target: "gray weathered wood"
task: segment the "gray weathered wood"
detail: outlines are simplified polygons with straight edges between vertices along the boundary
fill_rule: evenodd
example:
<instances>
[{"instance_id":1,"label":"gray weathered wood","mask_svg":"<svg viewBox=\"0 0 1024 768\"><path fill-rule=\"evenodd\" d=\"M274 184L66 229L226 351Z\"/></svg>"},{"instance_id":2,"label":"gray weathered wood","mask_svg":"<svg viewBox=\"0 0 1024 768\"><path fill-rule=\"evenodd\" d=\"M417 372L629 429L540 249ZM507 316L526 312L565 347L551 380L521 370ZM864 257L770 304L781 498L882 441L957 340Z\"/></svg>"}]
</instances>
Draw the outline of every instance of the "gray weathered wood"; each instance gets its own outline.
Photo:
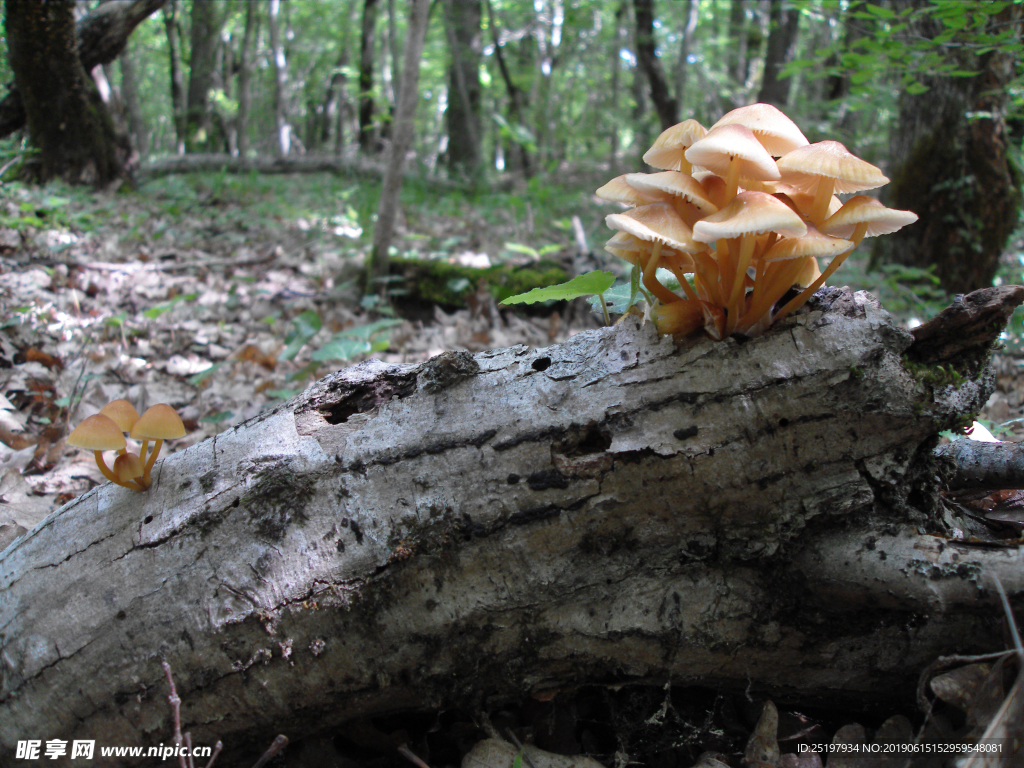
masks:
<instances>
[{"instance_id":1,"label":"gray weathered wood","mask_svg":"<svg viewBox=\"0 0 1024 768\"><path fill-rule=\"evenodd\" d=\"M420 366L367 363L331 375L276 409L158 463L151 491L140 495L107 483L71 502L0 554L0 759L24 738L96 739L99 745L168 743L171 729L160 660L174 667L185 723L197 745L224 739L229 751L262 746L278 731L295 738L350 718L410 707L485 707L501 698L589 681L702 682L813 696L878 697L896 689L939 653L994 649L999 612L985 581L997 572L1011 595L1024 587L1024 565L1017 550L978 550L923 533L944 528L934 503L938 482L932 456L936 433L981 407L992 381L980 371L955 385L932 385L904 360L912 339L867 295L832 291L811 310L746 343L660 338L634 318L540 351L519 347L476 354L448 353Z\"/></svg>"}]
</instances>

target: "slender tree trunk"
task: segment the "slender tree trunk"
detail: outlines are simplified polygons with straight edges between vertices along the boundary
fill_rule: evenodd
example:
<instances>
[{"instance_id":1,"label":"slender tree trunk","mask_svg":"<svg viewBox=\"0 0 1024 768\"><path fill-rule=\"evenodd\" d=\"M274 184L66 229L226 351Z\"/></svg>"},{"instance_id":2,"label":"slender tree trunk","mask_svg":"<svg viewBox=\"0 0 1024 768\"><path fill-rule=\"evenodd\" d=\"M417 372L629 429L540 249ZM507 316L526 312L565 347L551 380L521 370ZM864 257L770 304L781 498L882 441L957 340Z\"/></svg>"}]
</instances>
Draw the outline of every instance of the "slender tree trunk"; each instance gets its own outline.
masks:
<instances>
[{"instance_id":1,"label":"slender tree trunk","mask_svg":"<svg viewBox=\"0 0 1024 768\"><path fill-rule=\"evenodd\" d=\"M770 27L767 51L764 64L764 77L758 101L771 104L784 110L788 105L791 79L780 79L779 75L784 66L792 60L794 53L799 27L800 14L798 8L788 5L786 0L770 0Z\"/></svg>"},{"instance_id":2,"label":"slender tree trunk","mask_svg":"<svg viewBox=\"0 0 1024 768\"><path fill-rule=\"evenodd\" d=\"M268 20L268 27L270 39L272 66L274 74L274 104L276 131L275 149L278 157L285 157L289 154L291 146L291 126L288 119L286 100L287 96L287 63L280 31L280 14L282 0L270 0Z\"/></svg>"},{"instance_id":3,"label":"slender tree trunk","mask_svg":"<svg viewBox=\"0 0 1024 768\"><path fill-rule=\"evenodd\" d=\"M181 57L180 30L180 0L171 0L164 10L164 22L169 54L170 93L176 140L176 153L180 155L185 154L187 132L185 90L185 83Z\"/></svg>"},{"instance_id":4,"label":"slender tree trunk","mask_svg":"<svg viewBox=\"0 0 1024 768\"><path fill-rule=\"evenodd\" d=\"M526 96L516 84L511 74L500 39L500 24L495 14L490 0L485 0L489 26L496 59L509 99L508 120L513 127L524 127L526 118ZM525 143L513 138L510 146L514 148L511 154L514 159L513 169L521 173L527 179L533 176L532 163L529 150Z\"/></svg>"},{"instance_id":5,"label":"slender tree trunk","mask_svg":"<svg viewBox=\"0 0 1024 768\"><path fill-rule=\"evenodd\" d=\"M209 98L213 81L214 59L222 18L220 4L206 0L193 0L190 41L190 72L186 103L186 148L190 151L215 151L223 146L222 136L217 135L212 114L213 106Z\"/></svg>"},{"instance_id":6,"label":"slender tree trunk","mask_svg":"<svg viewBox=\"0 0 1024 768\"><path fill-rule=\"evenodd\" d=\"M145 156L149 151L150 132L144 117L138 87L138 83L134 55L134 45L124 51L118 59L121 74L120 83L121 97L125 108L128 128L132 138L132 142L141 157Z\"/></svg>"},{"instance_id":7,"label":"slender tree trunk","mask_svg":"<svg viewBox=\"0 0 1024 768\"><path fill-rule=\"evenodd\" d=\"M448 77L450 95L446 117L449 138L448 155L448 168L453 177L477 181L481 168L481 86L479 76L481 53L481 28L482 8L480 0L442 0L444 15L444 26L447 38L450 58Z\"/></svg>"},{"instance_id":8,"label":"slender tree trunk","mask_svg":"<svg viewBox=\"0 0 1024 768\"><path fill-rule=\"evenodd\" d=\"M122 166L117 157L113 124L92 80L84 69L77 52L73 0L6 0L4 17L9 61L24 108L30 145L38 150L38 156L24 166L26 177L42 181L59 177L72 184L105 185L122 175Z\"/></svg>"},{"instance_id":9,"label":"slender tree trunk","mask_svg":"<svg viewBox=\"0 0 1024 768\"><path fill-rule=\"evenodd\" d=\"M671 94L669 86L656 55L656 46L654 36L654 0L634 0L634 8L636 28L636 40L638 64L645 74L649 82L651 98L659 118L662 131L678 123L678 104Z\"/></svg>"},{"instance_id":10,"label":"slender tree trunk","mask_svg":"<svg viewBox=\"0 0 1024 768\"><path fill-rule=\"evenodd\" d=\"M405 42L404 61L401 81L403 85L396 112L395 125L377 211L377 220L374 230L373 248L367 270L367 290L373 290L372 281L388 273L389 251L398 210L403 166L414 137L416 103L418 99L419 73L429 14L430 0L410 0L410 13Z\"/></svg>"},{"instance_id":11,"label":"slender tree trunk","mask_svg":"<svg viewBox=\"0 0 1024 768\"><path fill-rule=\"evenodd\" d=\"M621 75L622 65L620 53L626 36L624 26L626 11L624 1L617 6L614 18L614 30L611 49L608 58L611 67L609 104L611 115L615 116L619 115L620 105ZM609 137L609 175L618 177L619 159L618 161L620 123L616 120L610 120L608 125Z\"/></svg>"},{"instance_id":12,"label":"slender tree trunk","mask_svg":"<svg viewBox=\"0 0 1024 768\"><path fill-rule=\"evenodd\" d=\"M259 17L257 13L257 3L246 3L246 17L240 59L238 79L238 111L236 117L238 155L244 159L249 153L250 143L248 125L252 99L252 80L255 68L255 52L259 34Z\"/></svg>"},{"instance_id":13,"label":"slender tree trunk","mask_svg":"<svg viewBox=\"0 0 1024 768\"><path fill-rule=\"evenodd\" d=\"M377 153L377 145L374 124L373 74L377 16L380 0L364 0L360 46L359 87L359 150L365 154Z\"/></svg>"},{"instance_id":14,"label":"slender tree trunk","mask_svg":"<svg viewBox=\"0 0 1024 768\"><path fill-rule=\"evenodd\" d=\"M748 35L747 0L731 0L728 22L728 31L729 45L727 51L728 72L732 80L742 89L747 80L749 67L748 58Z\"/></svg>"},{"instance_id":15,"label":"slender tree trunk","mask_svg":"<svg viewBox=\"0 0 1024 768\"><path fill-rule=\"evenodd\" d=\"M699 15L699 1L691 0L686 0L684 12L682 16L685 20L680 37L680 49L675 71L675 91L677 103L681 113L688 117L692 110L687 103L687 83L688 61L690 54L693 36L697 26Z\"/></svg>"},{"instance_id":16,"label":"slender tree trunk","mask_svg":"<svg viewBox=\"0 0 1024 768\"><path fill-rule=\"evenodd\" d=\"M979 56L967 47L950 46L950 57L961 69L979 72L975 77L925 77L928 92L901 94L899 122L891 137L890 157L902 162L889 173L893 181L882 194L891 207L913 210L921 217L917 224L885 238L876 238L872 258L874 264L891 261L922 268L934 267L944 290L957 294L990 285L998 267L1001 254L1018 221L1022 198L1020 173L1011 161L1004 115L1008 97L1007 85L1016 75L1020 56L1007 50L986 52ZM1019 36L1024 25L1024 8L1010 3L990 19L991 30ZM932 39L945 29L935 17L919 18L909 32Z\"/></svg>"}]
</instances>

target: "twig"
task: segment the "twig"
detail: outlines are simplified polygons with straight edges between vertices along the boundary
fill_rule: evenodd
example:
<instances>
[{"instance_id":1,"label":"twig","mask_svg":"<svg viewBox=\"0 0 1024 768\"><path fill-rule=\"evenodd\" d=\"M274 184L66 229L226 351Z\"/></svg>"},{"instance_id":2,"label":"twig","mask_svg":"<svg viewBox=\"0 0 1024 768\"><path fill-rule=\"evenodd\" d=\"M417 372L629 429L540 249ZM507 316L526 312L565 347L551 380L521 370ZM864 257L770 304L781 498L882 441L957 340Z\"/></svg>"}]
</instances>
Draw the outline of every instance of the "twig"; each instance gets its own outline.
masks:
<instances>
[{"instance_id":1,"label":"twig","mask_svg":"<svg viewBox=\"0 0 1024 768\"><path fill-rule=\"evenodd\" d=\"M251 768L261 768L284 749L288 745L289 741L287 737L283 734L277 736L272 744L260 758L254 764Z\"/></svg>"},{"instance_id":2,"label":"twig","mask_svg":"<svg viewBox=\"0 0 1024 768\"><path fill-rule=\"evenodd\" d=\"M215 761L223 748L223 743L219 740L215 743L212 754L210 759L204 768L212 768Z\"/></svg>"},{"instance_id":3,"label":"twig","mask_svg":"<svg viewBox=\"0 0 1024 768\"><path fill-rule=\"evenodd\" d=\"M1024 670L1024 650L1012 610L1005 592L1000 580L997 575L993 574L993 581L1002 603L1018 660L1018 666L1019 670Z\"/></svg>"},{"instance_id":4,"label":"twig","mask_svg":"<svg viewBox=\"0 0 1024 768\"><path fill-rule=\"evenodd\" d=\"M181 728L180 708L181 700L178 695L175 684L173 680L172 671L168 662L164 659L162 666L165 672L170 691L168 698L173 713L174 725L174 732L173 739L175 746L180 748L183 743ZM188 768L184 755L179 754L179 762L180 768Z\"/></svg>"},{"instance_id":5,"label":"twig","mask_svg":"<svg viewBox=\"0 0 1024 768\"><path fill-rule=\"evenodd\" d=\"M419 768L430 768L428 764L421 759L409 749L407 745L403 744L397 748L398 752Z\"/></svg>"}]
</instances>

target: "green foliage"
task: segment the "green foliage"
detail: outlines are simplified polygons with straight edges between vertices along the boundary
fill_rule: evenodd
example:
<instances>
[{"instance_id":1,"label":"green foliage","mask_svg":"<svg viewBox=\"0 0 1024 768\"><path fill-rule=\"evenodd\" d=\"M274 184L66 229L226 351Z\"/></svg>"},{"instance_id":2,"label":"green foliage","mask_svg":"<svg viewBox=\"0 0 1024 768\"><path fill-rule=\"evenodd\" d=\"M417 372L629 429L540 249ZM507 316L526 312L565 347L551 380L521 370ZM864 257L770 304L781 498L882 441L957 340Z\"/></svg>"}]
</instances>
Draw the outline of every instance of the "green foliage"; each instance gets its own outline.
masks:
<instances>
[{"instance_id":1,"label":"green foliage","mask_svg":"<svg viewBox=\"0 0 1024 768\"><path fill-rule=\"evenodd\" d=\"M387 349L389 342L390 329L397 325L401 324L402 320L385 318L368 324L351 327L338 332L331 339L312 354L312 360L319 362L332 361L345 362L359 355Z\"/></svg>"},{"instance_id":2,"label":"green foliage","mask_svg":"<svg viewBox=\"0 0 1024 768\"><path fill-rule=\"evenodd\" d=\"M500 303L504 305L524 303L529 304L548 301L566 301L594 294L599 296L609 289L614 282L615 276L609 272L593 271L578 276L567 282L556 285L533 289L529 292L506 298Z\"/></svg>"}]
</instances>

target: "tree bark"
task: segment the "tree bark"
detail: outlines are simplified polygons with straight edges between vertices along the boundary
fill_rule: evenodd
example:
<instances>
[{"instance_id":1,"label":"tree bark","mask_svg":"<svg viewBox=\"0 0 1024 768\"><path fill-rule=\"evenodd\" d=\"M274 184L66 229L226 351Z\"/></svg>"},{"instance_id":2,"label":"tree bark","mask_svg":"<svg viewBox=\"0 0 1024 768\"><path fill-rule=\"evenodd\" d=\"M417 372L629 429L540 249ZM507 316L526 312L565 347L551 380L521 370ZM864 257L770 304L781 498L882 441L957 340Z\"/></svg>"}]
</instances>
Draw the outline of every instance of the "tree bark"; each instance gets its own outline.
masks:
<instances>
[{"instance_id":1,"label":"tree bark","mask_svg":"<svg viewBox=\"0 0 1024 768\"><path fill-rule=\"evenodd\" d=\"M39 152L22 166L24 175L36 182L60 178L72 184L105 185L123 175L125 158L118 158L113 122L106 107L77 54L73 0L6 0L4 21L10 64L25 113L29 144Z\"/></svg>"},{"instance_id":2,"label":"tree bark","mask_svg":"<svg viewBox=\"0 0 1024 768\"><path fill-rule=\"evenodd\" d=\"M636 43L638 64L645 74L649 83L651 98L659 118L662 131L678 123L678 103L672 95L667 81L656 54L656 46L654 36L654 15L653 0L634 0L634 7L636 30Z\"/></svg>"},{"instance_id":3,"label":"tree bark","mask_svg":"<svg viewBox=\"0 0 1024 768\"><path fill-rule=\"evenodd\" d=\"M387 275L389 268L389 250L397 216L405 157L411 147L414 136L416 103L418 99L419 71L428 20L430 4L429 0L411 0L410 16L406 36L403 69L401 80L403 84L396 110L394 130L377 209L377 219L374 229L373 246L366 270L366 290L371 293L375 288L373 280Z\"/></svg>"},{"instance_id":4,"label":"tree bark","mask_svg":"<svg viewBox=\"0 0 1024 768\"><path fill-rule=\"evenodd\" d=\"M784 0L772 0L770 7L770 27L767 50L764 65L764 78L758 98L758 102L769 103L781 109L788 108L791 79L780 79L779 74L784 66L792 60L799 27L800 13L797 8L785 5Z\"/></svg>"},{"instance_id":5,"label":"tree bark","mask_svg":"<svg viewBox=\"0 0 1024 768\"><path fill-rule=\"evenodd\" d=\"M992 388L986 352L1024 288L991 289L988 333L947 363L964 372L957 386L929 382L929 363L942 347L919 345L864 293L820 291L811 309L746 342L659 338L635 317L547 349L510 348L477 354L448 352L422 365L387 365L373 360L329 376L275 410L161 461L147 494L105 484L62 507L0 555L0 757L8 757L19 738L95 739L98 744L167 744L171 726L160 660L175 668L184 722L197 746L225 740L227 765L241 764L247 743L266 743L266 732L301 737L355 717L412 708L488 708L518 697L585 683L694 683L873 703L914 689L918 672L941 653L991 650L1002 617L988 579L997 576L1011 596L1024 590L1024 560L1018 550L979 548L941 536L953 524L937 503L936 433L979 409Z\"/></svg>"},{"instance_id":6,"label":"tree bark","mask_svg":"<svg viewBox=\"0 0 1024 768\"><path fill-rule=\"evenodd\" d=\"M359 143L360 151L365 154L375 154L378 150L374 126L373 74L376 24L379 4L379 0L364 0L360 45L359 86Z\"/></svg>"}]
</instances>

